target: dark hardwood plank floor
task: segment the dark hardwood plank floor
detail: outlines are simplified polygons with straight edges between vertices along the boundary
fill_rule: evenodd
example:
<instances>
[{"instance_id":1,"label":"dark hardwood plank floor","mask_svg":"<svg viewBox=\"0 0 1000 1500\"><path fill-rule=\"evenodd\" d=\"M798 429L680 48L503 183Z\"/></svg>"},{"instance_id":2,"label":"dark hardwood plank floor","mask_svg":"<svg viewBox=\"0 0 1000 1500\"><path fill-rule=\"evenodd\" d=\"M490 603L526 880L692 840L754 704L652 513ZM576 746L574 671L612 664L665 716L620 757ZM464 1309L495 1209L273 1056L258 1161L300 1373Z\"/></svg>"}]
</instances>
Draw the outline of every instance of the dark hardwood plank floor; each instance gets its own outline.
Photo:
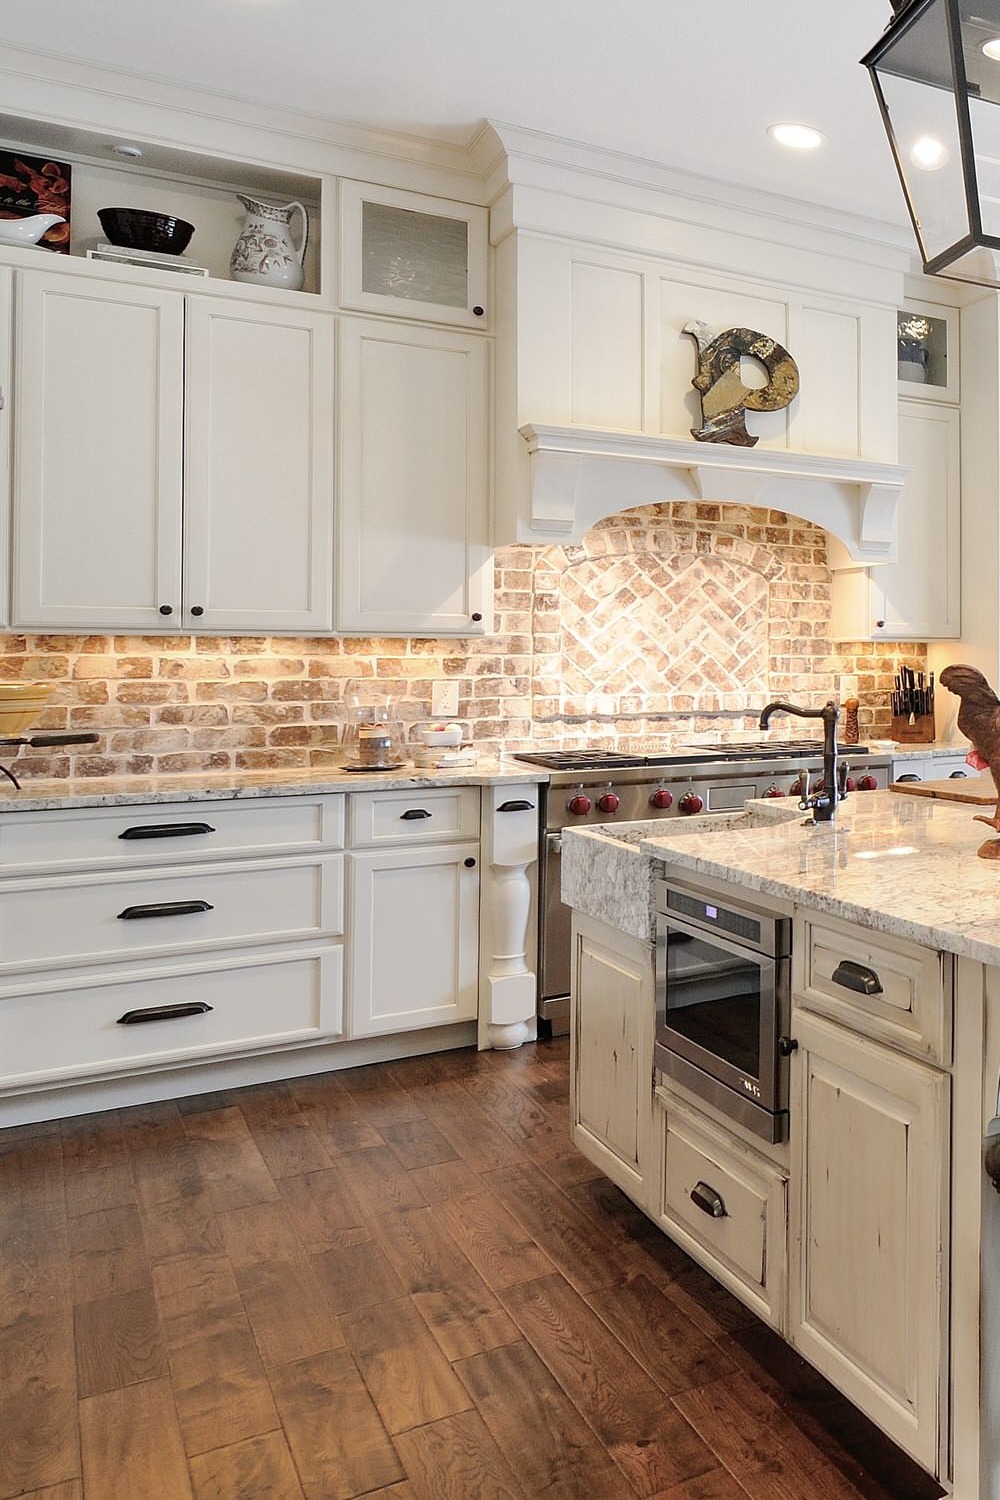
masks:
<instances>
[{"instance_id":1,"label":"dark hardwood plank floor","mask_svg":"<svg viewBox=\"0 0 1000 1500\"><path fill-rule=\"evenodd\" d=\"M568 1041L559 1038L505 1053L455 1052L0 1132L0 1500L532 1500L930 1500L942 1493L795 1354L656 1229L568 1141Z\"/></svg>"}]
</instances>

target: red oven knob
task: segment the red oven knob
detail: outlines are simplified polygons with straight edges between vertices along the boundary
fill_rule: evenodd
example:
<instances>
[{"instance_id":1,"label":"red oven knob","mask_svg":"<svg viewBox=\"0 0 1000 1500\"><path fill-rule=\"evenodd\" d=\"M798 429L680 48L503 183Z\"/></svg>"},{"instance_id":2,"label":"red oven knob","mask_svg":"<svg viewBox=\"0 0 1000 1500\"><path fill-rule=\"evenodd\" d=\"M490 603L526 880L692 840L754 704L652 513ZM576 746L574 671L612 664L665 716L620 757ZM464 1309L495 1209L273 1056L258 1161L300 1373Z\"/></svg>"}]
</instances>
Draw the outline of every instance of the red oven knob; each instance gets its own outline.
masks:
<instances>
[{"instance_id":1,"label":"red oven knob","mask_svg":"<svg viewBox=\"0 0 1000 1500\"><path fill-rule=\"evenodd\" d=\"M650 795L650 805L659 810L665 810L670 808L673 804L674 799L672 793L667 788L660 788Z\"/></svg>"},{"instance_id":2,"label":"red oven knob","mask_svg":"<svg viewBox=\"0 0 1000 1500\"><path fill-rule=\"evenodd\" d=\"M567 811L576 816L583 816L587 814L591 811L592 804L590 798L582 793L577 793L567 801Z\"/></svg>"},{"instance_id":3,"label":"red oven knob","mask_svg":"<svg viewBox=\"0 0 1000 1500\"><path fill-rule=\"evenodd\" d=\"M600 796L597 800L597 806L600 811L607 813L613 813L617 812L620 806L620 797L612 791L608 791Z\"/></svg>"},{"instance_id":4,"label":"red oven knob","mask_svg":"<svg viewBox=\"0 0 1000 1500\"><path fill-rule=\"evenodd\" d=\"M874 775L868 773L858 778L857 783L857 790L862 791L872 791L878 789L878 781Z\"/></svg>"},{"instance_id":5,"label":"red oven knob","mask_svg":"<svg viewBox=\"0 0 1000 1500\"><path fill-rule=\"evenodd\" d=\"M703 798L697 793L693 791L688 791L682 795L678 803L678 809L684 815L693 815L701 812L704 806Z\"/></svg>"},{"instance_id":6,"label":"red oven knob","mask_svg":"<svg viewBox=\"0 0 1000 1500\"><path fill-rule=\"evenodd\" d=\"M844 788L846 792L851 792L857 790L857 782L853 777L848 776L845 781Z\"/></svg>"},{"instance_id":7,"label":"red oven knob","mask_svg":"<svg viewBox=\"0 0 1000 1500\"><path fill-rule=\"evenodd\" d=\"M761 795L765 798L783 798L785 793L776 783L772 783Z\"/></svg>"}]
</instances>

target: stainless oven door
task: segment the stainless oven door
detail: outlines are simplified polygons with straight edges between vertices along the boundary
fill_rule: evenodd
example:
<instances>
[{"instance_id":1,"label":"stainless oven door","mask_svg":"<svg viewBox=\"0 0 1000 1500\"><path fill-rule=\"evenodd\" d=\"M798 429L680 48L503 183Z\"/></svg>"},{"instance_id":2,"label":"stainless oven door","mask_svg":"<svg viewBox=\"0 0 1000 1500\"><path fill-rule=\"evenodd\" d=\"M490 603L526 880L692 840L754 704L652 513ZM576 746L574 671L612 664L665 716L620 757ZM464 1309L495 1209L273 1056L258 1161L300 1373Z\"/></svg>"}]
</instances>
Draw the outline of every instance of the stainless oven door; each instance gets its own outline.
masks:
<instances>
[{"instance_id":1,"label":"stainless oven door","mask_svg":"<svg viewBox=\"0 0 1000 1500\"><path fill-rule=\"evenodd\" d=\"M675 916L659 916L657 926L657 1066L720 1109L772 1140L780 1139L785 1131L784 1113L787 1109L787 1062L778 1054L778 1037L787 1027L790 1000L789 959L772 957L715 932L708 932Z\"/></svg>"}]
</instances>

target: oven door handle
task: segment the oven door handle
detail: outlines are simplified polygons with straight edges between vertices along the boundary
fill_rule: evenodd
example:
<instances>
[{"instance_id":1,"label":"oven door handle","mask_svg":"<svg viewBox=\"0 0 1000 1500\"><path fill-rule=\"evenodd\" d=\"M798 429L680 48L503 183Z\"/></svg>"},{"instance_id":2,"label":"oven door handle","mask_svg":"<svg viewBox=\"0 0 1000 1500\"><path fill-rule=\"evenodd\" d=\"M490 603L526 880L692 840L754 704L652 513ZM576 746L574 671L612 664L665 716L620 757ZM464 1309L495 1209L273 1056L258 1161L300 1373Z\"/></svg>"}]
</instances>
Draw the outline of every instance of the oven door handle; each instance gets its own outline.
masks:
<instances>
[{"instance_id":1,"label":"oven door handle","mask_svg":"<svg viewBox=\"0 0 1000 1500\"><path fill-rule=\"evenodd\" d=\"M722 1218L727 1216L727 1209L723 1198L716 1190L703 1181L697 1181L689 1196L692 1202L705 1213L714 1218Z\"/></svg>"}]
</instances>

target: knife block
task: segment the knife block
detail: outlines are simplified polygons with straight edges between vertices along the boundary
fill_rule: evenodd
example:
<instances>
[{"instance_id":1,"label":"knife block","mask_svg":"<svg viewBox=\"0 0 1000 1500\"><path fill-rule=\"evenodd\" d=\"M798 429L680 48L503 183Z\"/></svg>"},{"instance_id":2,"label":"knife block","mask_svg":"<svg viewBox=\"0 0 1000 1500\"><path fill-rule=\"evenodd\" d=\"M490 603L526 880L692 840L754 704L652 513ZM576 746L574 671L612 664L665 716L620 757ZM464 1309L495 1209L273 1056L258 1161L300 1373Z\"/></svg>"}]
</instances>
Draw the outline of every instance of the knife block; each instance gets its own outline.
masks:
<instances>
[{"instance_id":1,"label":"knife block","mask_svg":"<svg viewBox=\"0 0 1000 1500\"><path fill-rule=\"evenodd\" d=\"M891 736L897 743L904 744L930 743L935 740L935 722L934 713L914 715L912 724L910 715L893 715L891 721Z\"/></svg>"}]
</instances>

